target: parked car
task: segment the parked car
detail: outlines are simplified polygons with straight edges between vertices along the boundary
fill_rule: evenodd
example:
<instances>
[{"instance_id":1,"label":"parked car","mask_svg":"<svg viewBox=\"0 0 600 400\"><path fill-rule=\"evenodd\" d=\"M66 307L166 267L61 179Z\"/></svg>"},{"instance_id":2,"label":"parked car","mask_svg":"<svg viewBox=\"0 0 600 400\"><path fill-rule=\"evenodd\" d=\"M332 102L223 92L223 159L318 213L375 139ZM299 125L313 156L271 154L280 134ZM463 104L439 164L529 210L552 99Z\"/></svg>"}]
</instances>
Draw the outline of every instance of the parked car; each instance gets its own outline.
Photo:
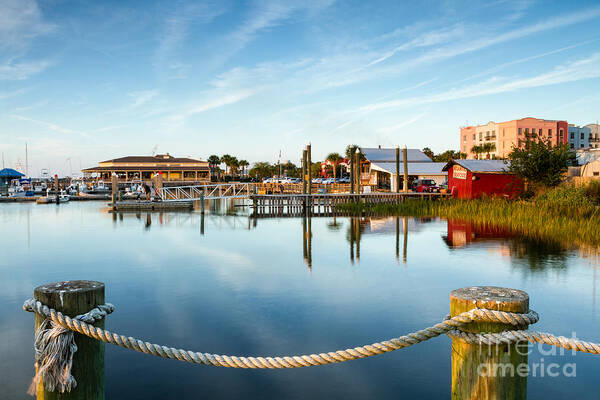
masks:
<instances>
[{"instance_id":1,"label":"parked car","mask_svg":"<svg viewBox=\"0 0 600 400\"><path fill-rule=\"evenodd\" d=\"M328 178L324 180L321 182L324 184L331 184L335 183L335 182L334 178Z\"/></svg>"},{"instance_id":2,"label":"parked car","mask_svg":"<svg viewBox=\"0 0 600 400\"><path fill-rule=\"evenodd\" d=\"M313 178L312 181L312 183L314 183L318 184L323 183L323 178Z\"/></svg>"},{"instance_id":3,"label":"parked car","mask_svg":"<svg viewBox=\"0 0 600 400\"><path fill-rule=\"evenodd\" d=\"M350 178L348 177L343 177L338 179L338 183L350 183Z\"/></svg>"},{"instance_id":4,"label":"parked car","mask_svg":"<svg viewBox=\"0 0 600 400\"><path fill-rule=\"evenodd\" d=\"M435 192L439 193L440 192L440 188L433 179L418 179L412 182L412 190L416 192L422 192L431 193Z\"/></svg>"}]
</instances>

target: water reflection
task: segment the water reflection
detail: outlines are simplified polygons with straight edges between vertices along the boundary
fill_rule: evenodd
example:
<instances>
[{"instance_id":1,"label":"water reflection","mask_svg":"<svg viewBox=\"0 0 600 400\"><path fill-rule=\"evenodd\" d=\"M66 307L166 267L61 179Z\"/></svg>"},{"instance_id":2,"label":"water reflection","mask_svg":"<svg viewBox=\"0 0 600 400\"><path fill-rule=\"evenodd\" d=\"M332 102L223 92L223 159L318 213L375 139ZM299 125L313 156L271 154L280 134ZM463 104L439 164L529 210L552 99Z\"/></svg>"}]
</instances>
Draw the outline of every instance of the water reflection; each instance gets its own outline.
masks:
<instances>
[{"instance_id":1,"label":"water reflection","mask_svg":"<svg viewBox=\"0 0 600 400\"><path fill-rule=\"evenodd\" d=\"M452 251L458 251L475 246L489 247L503 256L510 258L514 269L524 269L531 274L548 270L563 271L568 257L578 250L583 257L597 257L598 253L592 249L585 250L569 248L560 243L531 238L491 224L479 224L468 220L446 220L446 232L441 235L442 242ZM391 217L343 217L334 215L327 217L305 215L301 218L302 258L309 271L313 266L313 240L320 240L313 234L313 219L326 220L325 225L330 233L345 232L345 239L349 246L349 259L352 264L361 260L361 243L365 236L395 236L394 257L396 263L406 265L408 260L409 232L416 233L423 231L426 225L440 220L431 218L417 218L397 216ZM255 217L245 212L238 201L225 200L208 202L205 215L199 212L180 212L112 213L113 223L118 226L127 220L134 218L142 223L144 230L149 231L154 224L158 226L193 226L201 235L205 235L206 222L211 229L250 230L256 229L262 222L267 223L266 219Z\"/></svg>"},{"instance_id":2,"label":"water reflection","mask_svg":"<svg viewBox=\"0 0 600 400\"><path fill-rule=\"evenodd\" d=\"M569 248L533 241L496 228L436 219L347 217L333 216L324 217L256 219L229 200L217 205L207 204L204 217L200 212L174 213L147 212L112 214L98 211L103 203L73 203L56 207L17 204L0 206L0 233L6 250L0 260L0 358L12 361L0 369L3 398L22 398L31 378L33 360L31 315L21 312L21 304L37 284L67 279L95 279L107 282L107 298L119 307L107 322L111 330L138 335L159 343L228 354L258 355L293 354L350 347L414 331L439 320L448 310L449 290L478 283L525 289L532 297L533 308L543 316L539 329L568 336L574 328L580 338L595 339L600 328L596 307L596 251ZM400 391L408 398L447 398L449 394L449 339L443 337L423 344L417 349L335 366L276 373L202 368L179 364L106 346L107 398L188 398L202 391L212 398L395 398ZM597 397L597 359L577 354L577 379L562 381L535 378L528 382L530 398L551 398L557 386L579 399ZM421 376L415 380L402 377ZM31 239L28 251L25 241Z\"/></svg>"}]
</instances>

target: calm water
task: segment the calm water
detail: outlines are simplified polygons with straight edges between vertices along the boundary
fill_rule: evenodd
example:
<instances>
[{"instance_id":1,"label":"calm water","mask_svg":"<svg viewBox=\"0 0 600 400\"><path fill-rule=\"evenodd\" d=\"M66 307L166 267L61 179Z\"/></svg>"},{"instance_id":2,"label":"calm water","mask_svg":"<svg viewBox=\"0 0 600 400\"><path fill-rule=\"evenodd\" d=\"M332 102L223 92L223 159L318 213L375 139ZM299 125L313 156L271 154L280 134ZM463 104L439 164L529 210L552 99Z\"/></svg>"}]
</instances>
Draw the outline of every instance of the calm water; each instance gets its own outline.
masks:
<instances>
[{"instance_id":1,"label":"calm water","mask_svg":"<svg viewBox=\"0 0 600 400\"><path fill-rule=\"evenodd\" d=\"M250 221L241 208L235 208L240 215L217 215L219 206L226 211L230 203L214 204L214 213L202 219L200 214L149 214L113 216L102 209L103 203L88 202L58 205L0 204L0 361L1 399L27 399L25 392L33 374L33 315L20 311L24 299L31 297L34 286L59 280L86 279L106 282L106 298L118 308L107 320L107 329L170 346L231 355L284 355L331 351L398 336L438 322L449 310L449 291L469 285L495 285L523 289L531 295L531 307L542 315L536 329L569 336L575 330L579 338L600 341L598 259L594 256L585 256L578 250L511 237L500 231L438 220L388 219L312 218L312 242L303 242L305 228L301 219L265 219ZM372 358L335 365L292 370L260 371L197 366L153 357L106 345L106 398L205 398L342 398L346 399L449 398L450 389L450 339L441 337L413 347ZM529 398L597 399L600 357L583 354L558 356L542 355L536 349L530 357L531 363L576 363L576 377L530 377L528 383Z\"/></svg>"}]
</instances>

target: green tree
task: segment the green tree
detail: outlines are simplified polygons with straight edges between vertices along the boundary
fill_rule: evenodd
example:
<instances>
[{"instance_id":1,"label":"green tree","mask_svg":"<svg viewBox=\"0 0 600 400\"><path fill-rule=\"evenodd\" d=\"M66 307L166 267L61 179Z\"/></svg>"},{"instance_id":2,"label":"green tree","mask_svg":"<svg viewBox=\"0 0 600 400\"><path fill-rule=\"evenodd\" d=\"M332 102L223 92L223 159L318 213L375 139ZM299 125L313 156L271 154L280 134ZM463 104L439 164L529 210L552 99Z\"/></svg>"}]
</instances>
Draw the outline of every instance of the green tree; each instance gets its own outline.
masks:
<instances>
[{"instance_id":1,"label":"green tree","mask_svg":"<svg viewBox=\"0 0 600 400\"><path fill-rule=\"evenodd\" d=\"M487 153L487 157L485 158L489 159L490 157L490 153L496 150L496 146L495 143L491 142L487 142L481 146L481 152L483 153Z\"/></svg>"},{"instance_id":2,"label":"green tree","mask_svg":"<svg viewBox=\"0 0 600 400\"><path fill-rule=\"evenodd\" d=\"M561 145L553 146L549 141L527 140L523 147L515 147L508 156L510 163L509 170L529 182L535 185L554 186L558 185L563 179L563 175L568 169L568 165L576 165L576 160L575 153L570 150L567 145Z\"/></svg>"},{"instance_id":3,"label":"green tree","mask_svg":"<svg viewBox=\"0 0 600 400\"><path fill-rule=\"evenodd\" d=\"M311 172L311 176L312 178L321 176L321 162L315 162L311 164L310 168Z\"/></svg>"},{"instance_id":4,"label":"green tree","mask_svg":"<svg viewBox=\"0 0 600 400\"><path fill-rule=\"evenodd\" d=\"M210 169L211 173L211 176L212 178L215 174L215 170L221 162L221 158L216 155L212 155L208 157L207 161L209 164Z\"/></svg>"},{"instance_id":5,"label":"green tree","mask_svg":"<svg viewBox=\"0 0 600 400\"><path fill-rule=\"evenodd\" d=\"M242 169L242 174L243 176L246 172L246 167L250 166L249 165L248 161L243 159L238 162L239 167L243 168Z\"/></svg>"},{"instance_id":6,"label":"green tree","mask_svg":"<svg viewBox=\"0 0 600 400\"><path fill-rule=\"evenodd\" d=\"M274 170L276 167L267 162L256 162L250 170L249 175L253 177L262 179L263 178L269 177L274 175Z\"/></svg>"},{"instance_id":7,"label":"green tree","mask_svg":"<svg viewBox=\"0 0 600 400\"><path fill-rule=\"evenodd\" d=\"M427 156L433 160L434 160L435 156L433 151L428 147L426 147L422 149L422 152L427 155Z\"/></svg>"},{"instance_id":8,"label":"green tree","mask_svg":"<svg viewBox=\"0 0 600 400\"><path fill-rule=\"evenodd\" d=\"M475 145L471 148L471 152L475 154L477 159L479 159L479 155L484 152L483 150L483 146L479 145Z\"/></svg>"},{"instance_id":9,"label":"green tree","mask_svg":"<svg viewBox=\"0 0 600 400\"><path fill-rule=\"evenodd\" d=\"M343 159L341 155L338 153L334 152L327 155L326 160L327 161L332 164L333 168L334 181L336 181L337 173L336 171L339 164Z\"/></svg>"},{"instance_id":10,"label":"green tree","mask_svg":"<svg viewBox=\"0 0 600 400\"><path fill-rule=\"evenodd\" d=\"M346 147L345 154L346 158L351 161L354 160L356 149L359 149L360 153L360 161L364 161L365 157L361 150L359 146L354 144L351 144Z\"/></svg>"}]
</instances>

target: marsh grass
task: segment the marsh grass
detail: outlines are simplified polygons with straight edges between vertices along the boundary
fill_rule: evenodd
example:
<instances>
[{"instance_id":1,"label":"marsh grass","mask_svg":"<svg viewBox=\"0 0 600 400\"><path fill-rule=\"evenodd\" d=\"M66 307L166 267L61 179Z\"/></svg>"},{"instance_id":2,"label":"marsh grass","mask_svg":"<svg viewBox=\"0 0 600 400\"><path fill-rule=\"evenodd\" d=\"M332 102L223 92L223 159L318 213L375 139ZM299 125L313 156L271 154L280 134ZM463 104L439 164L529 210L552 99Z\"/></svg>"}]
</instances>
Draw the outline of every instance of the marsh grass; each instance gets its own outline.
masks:
<instances>
[{"instance_id":1,"label":"marsh grass","mask_svg":"<svg viewBox=\"0 0 600 400\"><path fill-rule=\"evenodd\" d=\"M529 237L562 243L567 246L582 245L600 247L600 183L594 182L585 186L576 187L571 185L563 185L540 194L528 200L508 200L496 198L483 198L475 200L446 199L426 200L408 200L399 204L380 204L370 205L362 203L352 203L337 205L338 210L357 215L399 215L421 217L439 217L466 220L481 224L495 225Z\"/></svg>"}]
</instances>

